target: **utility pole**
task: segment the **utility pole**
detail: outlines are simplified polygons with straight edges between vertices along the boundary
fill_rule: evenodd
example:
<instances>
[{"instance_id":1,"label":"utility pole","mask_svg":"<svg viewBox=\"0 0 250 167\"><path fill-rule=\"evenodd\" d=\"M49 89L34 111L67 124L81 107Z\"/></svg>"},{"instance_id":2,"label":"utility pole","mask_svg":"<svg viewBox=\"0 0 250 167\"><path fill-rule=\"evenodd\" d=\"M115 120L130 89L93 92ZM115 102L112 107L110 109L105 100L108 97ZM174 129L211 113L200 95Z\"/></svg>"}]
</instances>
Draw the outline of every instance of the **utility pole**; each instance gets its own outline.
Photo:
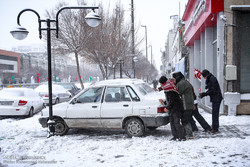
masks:
<instances>
[{"instance_id":1,"label":"utility pole","mask_svg":"<svg viewBox=\"0 0 250 167\"><path fill-rule=\"evenodd\" d=\"M134 79L135 77L135 61L134 63L133 59L135 55L135 48L134 33L134 4L133 0L131 0L131 27L132 41L131 51L133 56L132 57L132 68L134 72Z\"/></svg>"},{"instance_id":2,"label":"utility pole","mask_svg":"<svg viewBox=\"0 0 250 167\"><path fill-rule=\"evenodd\" d=\"M148 48L147 43L147 26L146 25L142 25L140 26L145 28L145 36L146 50L146 60L148 60L148 53L147 46Z\"/></svg>"},{"instance_id":3,"label":"utility pole","mask_svg":"<svg viewBox=\"0 0 250 167\"><path fill-rule=\"evenodd\" d=\"M152 46L153 45L149 45L150 48L151 46L151 64L154 62L152 61L153 59Z\"/></svg>"}]
</instances>

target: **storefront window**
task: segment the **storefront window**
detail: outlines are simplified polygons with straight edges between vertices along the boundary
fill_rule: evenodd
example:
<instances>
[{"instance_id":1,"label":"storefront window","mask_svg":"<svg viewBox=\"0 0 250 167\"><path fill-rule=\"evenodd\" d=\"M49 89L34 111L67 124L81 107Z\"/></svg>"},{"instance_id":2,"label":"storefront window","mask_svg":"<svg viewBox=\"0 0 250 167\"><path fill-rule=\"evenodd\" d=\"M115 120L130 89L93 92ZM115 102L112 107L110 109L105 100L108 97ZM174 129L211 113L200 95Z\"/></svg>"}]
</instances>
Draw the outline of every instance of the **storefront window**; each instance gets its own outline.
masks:
<instances>
[{"instance_id":1,"label":"storefront window","mask_svg":"<svg viewBox=\"0 0 250 167\"><path fill-rule=\"evenodd\" d=\"M242 93L250 93L250 72L250 32L249 34L250 28L250 13L242 13L241 17L242 21L241 30L241 46L240 44L241 50L241 63L240 61L241 67L240 67L241 69L240 80L241 80L240 84L240 88Z\"/></svg>"}]
</instances>

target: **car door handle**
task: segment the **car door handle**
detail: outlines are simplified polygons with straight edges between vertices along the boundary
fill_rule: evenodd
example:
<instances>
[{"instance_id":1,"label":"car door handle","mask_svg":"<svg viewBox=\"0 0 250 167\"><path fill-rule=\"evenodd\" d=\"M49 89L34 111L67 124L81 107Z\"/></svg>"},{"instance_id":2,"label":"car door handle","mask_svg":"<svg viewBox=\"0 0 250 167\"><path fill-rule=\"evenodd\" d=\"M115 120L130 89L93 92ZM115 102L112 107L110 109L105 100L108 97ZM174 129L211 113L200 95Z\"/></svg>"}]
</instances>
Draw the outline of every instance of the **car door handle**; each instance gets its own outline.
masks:
<instances>
[{"instance_id":1,"label":"car door handle","mask_svg":"<svg viewBox=\"0 0 250 167\"><path fill-rule=\"evenodd\" d=\"M125 107L129 107L129 105L122 105Z\"/></svg>"},{"instance_id":2,"label":"car door handle","mask_svg":"<svg viewBox=\"0 0 250 167\"><path fill-rule=\"evenodd\" d=\"M97 106L92 106L92 108L97 108Z\"/></svg>"}]
</instances>

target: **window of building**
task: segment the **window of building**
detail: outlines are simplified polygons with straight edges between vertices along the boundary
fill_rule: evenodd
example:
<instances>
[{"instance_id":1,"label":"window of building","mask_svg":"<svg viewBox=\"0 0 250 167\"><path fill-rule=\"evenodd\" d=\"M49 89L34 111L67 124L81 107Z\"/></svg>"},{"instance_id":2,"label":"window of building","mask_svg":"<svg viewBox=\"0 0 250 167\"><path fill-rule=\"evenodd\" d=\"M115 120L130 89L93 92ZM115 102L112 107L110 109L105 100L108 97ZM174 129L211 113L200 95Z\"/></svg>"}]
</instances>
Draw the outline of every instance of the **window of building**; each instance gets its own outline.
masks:
<instances>
[{"instance_id":1,"label":"window of building","mask_svg":"<svg viewBox=\"0 0 250 167\"><path fill-rule=\"evenodd\" d=\"M0 55L0 59L5 60L13 61L17 61L17 57L8 56L2 55Z\"/></svg>"},{"instance_id":2,"label":"window of building","mask_svg":"<svg viewBox=\"0 0 250 167\"><path fill-rule=\"evenodd\" d=\"M247 13L243 12L241 14L241 21L242 19L241 26L241 32L240 39L241 37L240 46L240 58L241 56L240 65L240 89L242 93L250 93L250 76L249 78L250 72L250 32L249 34L250 26L250 12Z\"/></svg>"},{"instance_id":3,"label":"window of building","mask_svg":"<svg viewBox=\"0 0 250 167\"><path fill-rule=\"evenodd\" d=\"M14 70L14 65L2 64L0 64L0 70Z\"/></svg>"}]
</instances>

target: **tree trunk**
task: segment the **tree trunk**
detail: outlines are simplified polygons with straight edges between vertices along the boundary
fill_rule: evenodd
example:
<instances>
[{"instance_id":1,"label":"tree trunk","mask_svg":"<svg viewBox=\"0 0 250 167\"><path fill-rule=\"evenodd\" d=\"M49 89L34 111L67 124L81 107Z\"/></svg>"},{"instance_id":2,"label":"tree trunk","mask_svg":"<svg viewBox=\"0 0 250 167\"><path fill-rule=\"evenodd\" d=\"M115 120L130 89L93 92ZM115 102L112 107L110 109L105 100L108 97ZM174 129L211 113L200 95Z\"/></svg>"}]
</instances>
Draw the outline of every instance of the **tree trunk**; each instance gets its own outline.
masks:
<instances>
[{"instance_id":1,"label":"tree trunk","mask_svg":"<svg viewBox=\"0 0 250 167\"><path fill-rule=\"evenodd\" d=\"M82 89L84 89L84 86L81 78L80 71L79 63L78 54L77 52L73 52L75 53L76 63L77 71L80 84Z\"/></svg>"}]
</instances>

